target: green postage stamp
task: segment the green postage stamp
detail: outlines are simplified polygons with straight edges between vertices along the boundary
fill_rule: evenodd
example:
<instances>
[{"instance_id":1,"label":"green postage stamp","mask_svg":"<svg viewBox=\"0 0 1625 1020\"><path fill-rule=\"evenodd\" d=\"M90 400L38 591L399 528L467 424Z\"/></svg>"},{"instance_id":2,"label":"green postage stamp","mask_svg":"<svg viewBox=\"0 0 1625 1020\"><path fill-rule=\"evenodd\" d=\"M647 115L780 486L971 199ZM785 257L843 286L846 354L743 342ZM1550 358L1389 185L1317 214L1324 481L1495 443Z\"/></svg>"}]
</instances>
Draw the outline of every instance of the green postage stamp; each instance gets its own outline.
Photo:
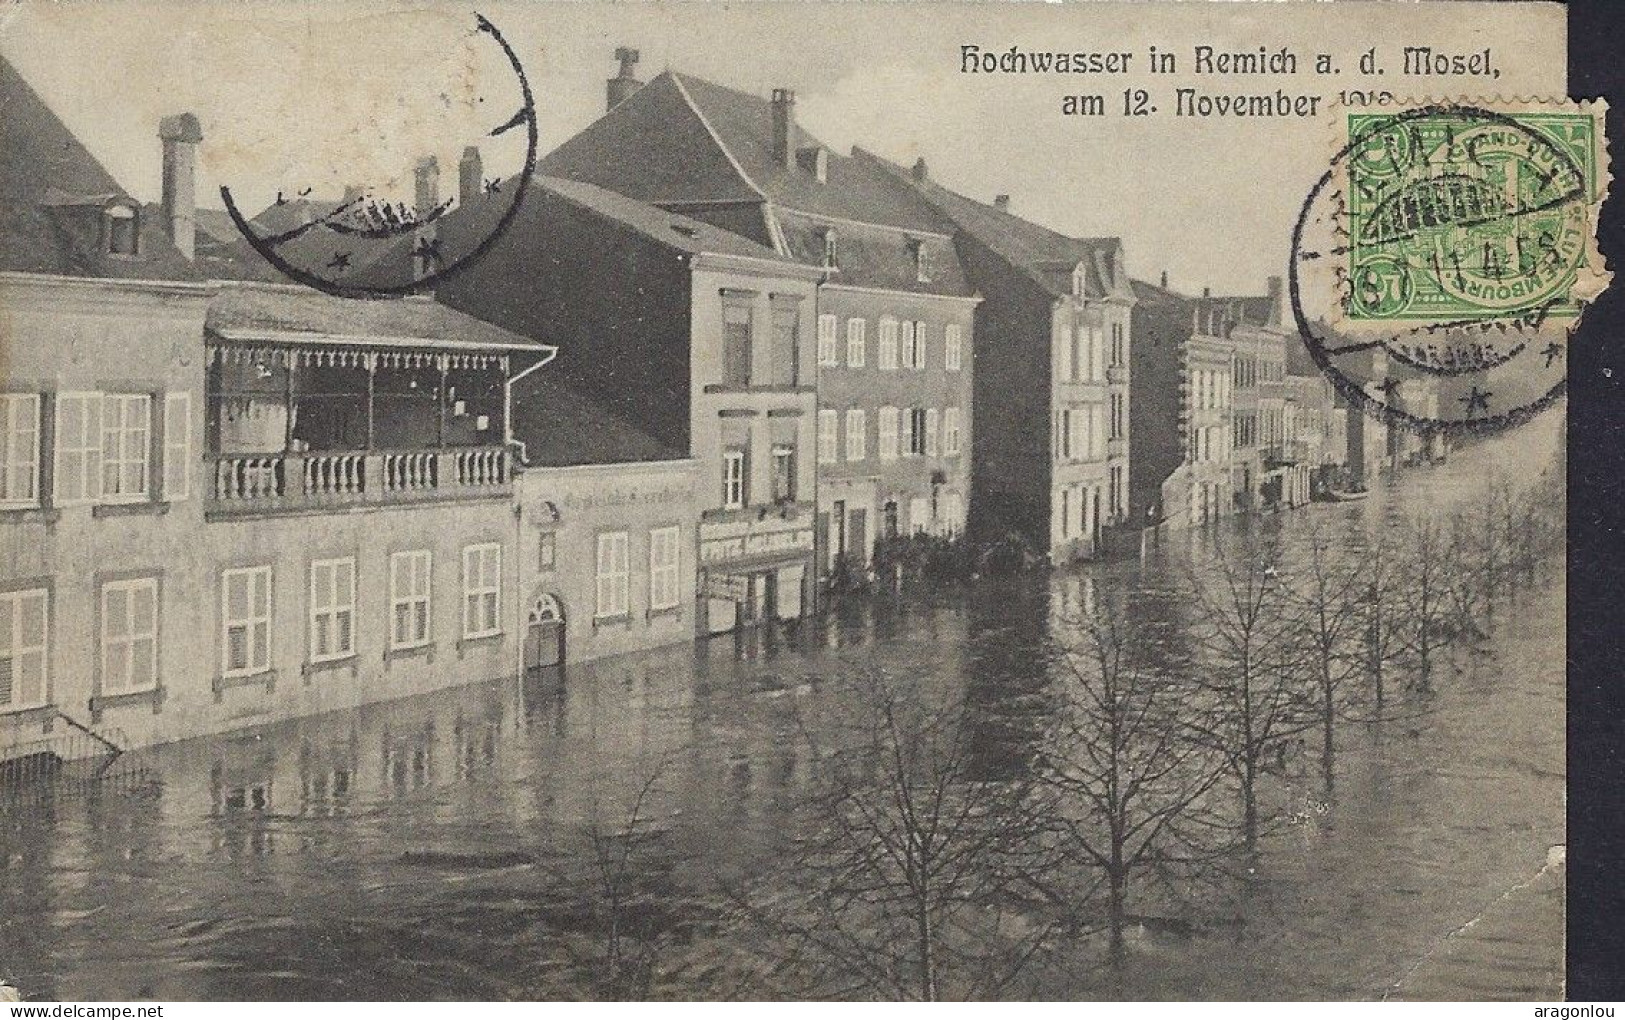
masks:
<instances>
[{"instance_id":1,"label":"green postage stamp","mask_svg":"<svg viewBox=\"0 0 1625 1020\"><path fill-rule=\"evenodd\" d=\"M1342 175L1346 260L1340 260L1338 317L1346 326L1381 323L1452 326L1520 319L1571 319L1606 286L1608 275L1596 246L1596 212L1608 183L1600 103L1436 103L1397 110L1346 113Z\"/></svg>"}]
</instances>

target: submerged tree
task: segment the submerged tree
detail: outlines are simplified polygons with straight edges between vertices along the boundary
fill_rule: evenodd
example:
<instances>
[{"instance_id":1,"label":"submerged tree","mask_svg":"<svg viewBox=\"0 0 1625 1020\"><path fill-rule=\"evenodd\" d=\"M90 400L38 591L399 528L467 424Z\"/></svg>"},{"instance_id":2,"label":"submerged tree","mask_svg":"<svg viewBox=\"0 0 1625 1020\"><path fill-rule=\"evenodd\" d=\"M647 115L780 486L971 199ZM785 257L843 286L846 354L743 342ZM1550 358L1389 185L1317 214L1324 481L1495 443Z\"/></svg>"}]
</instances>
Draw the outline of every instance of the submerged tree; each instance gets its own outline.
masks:
<instances>
[{"instance_id":1,"label":"submerged tree","mask_svg":"<svg viewBox=\"0 0 1625 1020\"><path fill-rule=\"evenodd\" d=\"M1192 572L1191 585L1201 659L1192 672L1196 696L1186 723L1195 737L1223 757L1237 784L1242 814L1241 830L1247 852L1255 852L1263 818L1259 794L1259 782L1271 758L1284 768L1288 742L1309 726L1304 711L1303 678L1295 631L1278 574L1278 545L1275 539L1249 535L1239 551L1216 550L1206 569Z\"/></svg>"},{"instance_id":2,"label":"submerged tree","mask_svg":"<svg viewBox=\"0 0 1625 1020\"><path fill-rule=\"evenodd\" d=\"M1187 692L1176 680L1149 664L1144 651L1157 640L1119 600L1104 598L1075 618L1061 621L1056 654L1060 699L1043 753L1042 781L1056 793L1053 827L1065 860L1100 881L1074 881L1073 869L1059 870L1054 877L1073 886L1056 897L1075 899L1074 911L1084 906L1095 888L1104 891L1110 952L1114 964L1123 956L1127 906L1142 877L1200 865L1205 851L1205 831L1212 822L1205 800L1227 769L1211 746L1192 739L1181 718Z\"/></svg>"},{"instance_id":3,"label":"submerged tree","mask_svg":"<svg viewBox=\"0 0 1625 1020\"><path fill-rule=\"evenodd\" d=\"M820 997L859 996L929 1000L994 996L1020 973L1043 939L1020 910L1035 885L1033 862L1024 858L1037 822L1023 783L989 781L976 773L974 749L964 730L964 710L957 700L922 688L933 678L904 678L870 667L840 685L838 720L821 728L835 736L821 751L816 793L808 801L801 829L787 840L783 867L743 896L750 916L776 935L780 975Z\"/></svg>"},{"instance_id":4,"label":"submerged tree","mask_svg":"<svg viewBox=\"0 0 1625 1020\"><path fill-rule=\"evenodd\" d=\"M1359 566L1345 557L1318 527L1310 532L1302 566L1284 587L1293 633L1292 646L1304 650L1314 713L1320 730L1322 775L1325 788L1329 793L1334 787L1336 730L1349 705L1351 681L1359 674L1357 647L1361 617L1357 610L1361 587L1366 581Z\"/></svg>"},{"instance_id":5,"label":"submerged tree","mask_svg":"<svg viewBox=\"0 0 1625 1020\"><path fill-rule=\"evenodd\" d=\"M1415 664L1418 686L1424 691L1430 690L1437 658L1451 640L1452 586L1456 580L1454 551L1444 529L1432 515L1423 513L1412 517L1407 525L1404 548L1406 572L1400 590L1400 601L1404 614L1400 627L1400 643Z\"/></svg>"},{"instance_id":6,"label":"submerged tree","mask_svg":"<svg viewBox=\"0 0 1625 1020\"><path fill-rule=\"evenodd\" d=\"M1399 604L1399 572L1396 553L1387 534L1379 534L1360 557L1354 610L1358 621L1363 652L1362 664L1370 684L1370 694L1376 717L1381 718L1386 712L1388 668L1398 656L1400 648L1400 623L1403 617Z\"/></svg>"}]
</instances>

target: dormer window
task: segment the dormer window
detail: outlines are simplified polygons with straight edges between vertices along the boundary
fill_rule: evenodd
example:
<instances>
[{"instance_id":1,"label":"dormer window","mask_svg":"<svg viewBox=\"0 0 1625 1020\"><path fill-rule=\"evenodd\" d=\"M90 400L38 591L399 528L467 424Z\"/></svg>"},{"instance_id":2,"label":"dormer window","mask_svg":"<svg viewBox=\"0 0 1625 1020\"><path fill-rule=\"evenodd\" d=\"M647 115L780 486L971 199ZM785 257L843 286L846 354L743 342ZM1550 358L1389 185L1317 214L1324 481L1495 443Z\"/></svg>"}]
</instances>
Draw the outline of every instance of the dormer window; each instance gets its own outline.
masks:
<instances>
[{"instance_id":1,"label":"dormer window","mask_svg":"<svg viewBox=\"0 0 1625 1020\"><path fill-rule=\"evenodd\" d=\"M823 266L827 269L833 269L837 267L837 236L834 227L827 227L822 230L823 252Z\"/></svg>"},{"instance_id":2,"label":"dormer window","mask_svg":"<svg viewBox=\"0 0 1625 1020\"><path fill-rule=\"evenodd\" d=\"M111 205L104 210L104 235L106 242L106 249L110 254L132 256L138 254L139 221L137 212L133 207L126 205Z\"/></svg>"},{"instance_id":3,"label":"dormer window","mask_svg":"<svg viewBox=\"0 0 1625 1020\"><path fill-rule=\"evenodd\" d=\"M930 267L927 249L924 241L920 239L909 239L908 246L915 265L916 278L917 282L930 282Z\"/></svg>"}]
</instances>

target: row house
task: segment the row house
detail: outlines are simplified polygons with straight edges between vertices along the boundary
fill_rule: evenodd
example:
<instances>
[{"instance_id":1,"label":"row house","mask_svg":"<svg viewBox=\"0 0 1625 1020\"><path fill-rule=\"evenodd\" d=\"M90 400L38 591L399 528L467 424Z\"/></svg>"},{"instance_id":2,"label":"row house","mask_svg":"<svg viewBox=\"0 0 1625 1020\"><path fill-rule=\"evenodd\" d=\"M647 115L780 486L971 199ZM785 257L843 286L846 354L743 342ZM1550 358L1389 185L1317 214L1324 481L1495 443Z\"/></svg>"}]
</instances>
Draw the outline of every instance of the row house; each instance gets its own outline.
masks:
<instances>
[{"instance_id":1,"label":"row house","mask_svg":"<svg viewBox=\"0 0 1625 1020\"><path fill-rule=\"evenodd\" d=\"M1267 296L1215 296L1206 287L1196 309L1204 333L1227 338L1232 347L1232 448L1230 456L1235 509L1246 511L1279 504L1291 466L1285 428L1285 391L1287 348L1290 337L1282 326L1284 293L1280 278L1271 277Z\"/></svg>"},{"instance_id":2,"label":"row house","mask_svg":"<svg viewBox=\"0 0 1625 1020\"><path fill-rule=\"evenodd\" d=\"M1136 341L1131 352L1133 417L1130 423L1130 515L1140 527L1203 525L1234 512L1233 450L1236 421L1235 398L1236 344L1222 330L1222 323L1203 302L1168 290L1166 273L1159 284L1133 281L1137 299L1132 312Z\"/></svg>"},{"instance_id":3,"label":"row house","mask_svg":"<svg viewBox=\"0 0 1625 1020\"><path fill-rule=\"evenodd\" d=\"M207 282L187 256L194 248L191 174L201 130L189 114L163 119L163 200L156 217L131 199L8 64L0 64L6 118L0 122L0 198L8 225L0 255L0 343L7 352L0 473L0 742L16 753L39 753L63 735L88 730L121 747L136 746L374 702L513 672L519 656L508 394L513 379L548 361L549 348L425 300L355 303L288 286Z\"/></svg>"},{"instance_id":4,"label":"row house","mask_svg":"<svg viewBox=\"0 0 1625 1020\"><path fill-rule=\"evenodd\" d=\"M683 526L677 568L681 598L674 615L691 637L770 620L799 618L811 603L813 578L816 402L816 289L822 272L730 231L581 181L545 176L536 178L513 219L484 257L435 287L436 301L557 347L561 353L546 373L516 386L516 407L546 406L573 395L583 418L601 412L689 462L696 477L691 503L697 527ZM446 250L466 250L490 235L509 205L506 190L486 191L477 150L463 153L457 205L434 225ZM525 483L527 516L537 499L566 506L591 472L564 452L544 465L582 470ZM533 423L522 409L516 416L516 434L527 451L576 440L577 423L541 412ZM603 603L594 592L591 614L577 613L578 625L597 632L642 625L638 609L618 596ZM625 564L666 553L663 536L593 551L618 578ZM411 278L411 245L404 240L370 268L372 283L398 284ZM675 485L642 459L637 474L661 491ZM640 612L673 613L664 592ZM674 510L684 498L666 497Z\"/></svg>"},{"instance_id":5,"label":"row house","mask_svg":"<svg viewBox=\"0 0 1625 1020\"><path fill-rule=\"evenodd\" d=\"M972 446L976 487L971 517L973 534L988 542L1015 534L1056 561L1101 553L1107 527L1127 522L1129 509L1132 317L1135 296L1125 270L1122 244L1118 238L1071 238L1010 213L1008 196L998 196L991 205L972 200L934 182L923 159L906 169L859 150L857 157L918 194L953 226L953 237L971 284L983 298L975 313L979 358L974 383L977 430ZM1029 395L1042 395L1036 406Z\"/></svg>"},{"instance_id":6,"label":"row house","mask_svg":"<svg viewBox=\"0 0 1625 1020\"><path fill-rule=\"evenodd\" d=\"M877 541L920 532L949 536L963 531L968 511L973 443L972 388L977 298L954 250L951 224L880 170L826 148L797 124L794 91L779 88L767 99L668 70L644 85L632 76L635 53L623 50L621 75L609 82L607 113L543 159L547 174L594 184L724 230L818 275L816 317L805 349L814 362L800 380L817 387L816 538L819 575L866 571ZM745 312L732 310L728 328L741 330Z\"/></svg>"}]
</instances>

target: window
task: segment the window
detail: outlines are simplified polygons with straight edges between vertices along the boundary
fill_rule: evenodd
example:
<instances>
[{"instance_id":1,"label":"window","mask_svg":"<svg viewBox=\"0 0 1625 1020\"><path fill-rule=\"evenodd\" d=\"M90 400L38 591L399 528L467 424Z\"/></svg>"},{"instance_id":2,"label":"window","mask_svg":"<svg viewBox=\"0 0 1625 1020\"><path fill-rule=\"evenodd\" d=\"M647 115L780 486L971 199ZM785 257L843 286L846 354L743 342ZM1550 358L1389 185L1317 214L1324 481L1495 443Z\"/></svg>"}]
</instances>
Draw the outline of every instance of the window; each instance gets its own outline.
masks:
<instances>
[{"instance_id":1,"label":"window","mask_svg":"<svg viewBox=\"0 0 1625 1020\"><path fill-rule=\"evenodd\" d=\"M901 337L901 367L907 369L915 368L917 333L917 323L906 320L900 323Z\"/></svg>"},{"instance_id":2,"label":"window","mask_svg":"<svg viewBox=\"0 0 1625 1020\"><path fill-rule=\"evenodd\" d=\"M837 355L837 317L831 314L821 314L818 319L818 358L820 366L832 366L838 364Z\"/></svg>"},{"instance_id":3,"label":"window","mask_svg":"<svg viewBox=\"0 0 1625 1020\"><path fill-rule=\"evenodd\" d=\"M925 455L933 457L937 456L939 447L938 438L939 417L937 410L933 408L925 410Z\"/></svg>"},{"instance_id":4,"label":"window","mask_svg":"<svg viewBox=\"0 0 1625 1020\"><path fill-rule=\"evenodd\" d=\"M1111 327L1111 352L1110 365L1118 368L1124 364L1125 345L1124 340L1124 329L1122 323L1113 323Z\"/></svg>"},{"instance_id":5,"label":"window","mask_svg":"<svg viewBox=\"0 0 1625 1020\"><path fill-rule=\"evenodd\" d=\"M821 464L837 463L839 414L834 410L819 410L818 415L818 459Z\"/></svg>"},{"instance_id":6,"label":"window","mask_svg":"<svg viewBox=\"0 0 1625 1020\"><path fill-rule=\"evenodd\" d=\"M0 713L44 706L47 695L48 593L44 588L0 593Z\"/></svg>"},{"instance_id":7,"label":"window","mask_svg":"<svg viewBox=\"0 0 1625 1020\"><path fill-rule=\"evenodd\" d=\"M271 618L271 597L272 567L266 566L225 570L222 575L223 675L227 677L251 675L269 671L269 629Z\"/></svg>"},{"instance_id":8,"label":"window","mask_svg":"<svg viewBox=\"0 0 1625 1020\"><path fill-rule=\"evenodd\" d=\"M956 324L949 324L944 329L945 367L947 371L960 371L962 366L962 331L960 326Z\"/></svg>"},{"instance_id":9,"label":"window","mask_svg":"<svg viewBox=\"0 0 1625 1020\"><path fill-rule=\"evenodd\" d=\"M1102 459L1105 455L1106 440L1105 421L1105 406L1095 403L1089 409L1089 442L1088 449L1091 457L1095 459Z\"/></svg>"},{"instance_id":10,"label":"window","mask_svg":"<svg viewBox=\"0 0 1625 1020\"><path fill-rule=\"evenodd\" d=\"M775 385L794 386L799 382L799 331L800 319L799 308L793 303L778 303L774 305L772 312L773 334L773 351L772 380Z\"/></svg>"},{"instance_id":11,"label":"window","mask_svg":"<svg viewBox=\"0 0 1625 1020\"><path fill-rule=\"evenodd\" d=\"M724 359L725 383L732 386L750 386L752 371L752 311L750 306L739 301L726 301L724 305Z\"/></svg>"},{"instance_id":12,"label":"window","mask_svg":"<svg viewBox=\"0 0 1625 1020\"><path fill-rule=\"evenodd\" d=\"M883 371L896 370L898 360L898 321L889 317L884 317L879 320L879 341L878 368Z\"/></svg>"},{"instance_id":13,"label":"window","mask_svg":"<svg viewBox=\"0 0 1625 1020\"><path fill-rule=\"evenodd\" d=\"M1057 510L1060 524L1060 534L1062 539L1068 539L1071 534L1071 491L1069 487L1064 487L1057 491L1059 498Z\"/></svg>"},{"instance_id":14,"label":"window","mask_svg":"<svg viewBox=\"0 0 1625 1020\"><path fill-rule=\"evenodd\" d=\"M1070 325L1062 326L1061 338L1058 346L1057 355L1058 360L1056 372L1059 381L1073 381L1076 368L1074 361L1075 349L1075 341L1073 329Z\"/></svg>"},{"instance_id":15,"label":"window","mask_svg":"<svg viewBox=\"0 0 1625 1020\"><path fill-rule=\"evenodd\" d=\"M105 221L107 233L107 249L109 253L122 255L133 256L138 253L139 221L137 212L128 206L116 205L105 209Z\"/></svg>"},{"instance_id":16,"label":"window","mask_svg":"<svg viewBox=\"0 0 1625 1020\"><path fill-rule=\"evenodd\" d=\"M552 531L543 531L538 534L538 554L537 567L540 572L546 572L554 570L556 566L556 533Z\"/></svg>"},{"instance_id":17,"label":"window","mask_svg":"<svg viewBox=\"0 0 1625 1020\"><path fill-rule=\"evenodd\" d=\"M157 685L157 621L158 581L151 577L108 582L102 586L101 607L101 691L105 694L121 694L154 690Z\"/></svg>"},{"instance_id":18,"label":"window","mask_svg":"<svg viewBox=\"0 0 1625 1020\"><path fill-rule=\"evenodd\" d=\"M0 394L0 506L32 506L39 502L40 402L39 394Z\"/></svg>"},{"instance_id":19,"label":"window","mask_svg":"<svg viewBox=\"0 0 1625 1020\"><path fill-rule=\"evenodd\" d=\"M919 408L909 409L908 428L908 443L906 452L910 455L924 455L926 451L926 410Z\"/></svg>"},{"instance_id":20,"label":"window","mask_svg":"<svg viewBox=\"0 0 1625 1020\"><path fill-rule=\"evenodd\" d=\"M915 267L916 278L917 282L930 282L930 267L928 250L924 241L912 238L908 243Z\"/></svg>"},{"instance_id":21,"label":"window","mask_svg":"<svg viewBox=\"0 0 1625 1020\"><path fill-rule=\"evenodd\" d=\"M1110 436L1113 440L1122 438L1124 418L1123 412L1124 396L1118 392L1110 395Z\"/></svg>"},{"instance_id":22,"label":"window","mask_svg":"<svg viewBox=\"0 0 1625 1020\"><path fill-rule=\"evenodd\" d=\"M725 509L741 509L747 504L747 450L742 447L733 447L724 451L723 460L722 496Z\"/></svg>"},{"instance_id":23,"label":"window","mask_svg":"<svg viewBox=\"0 0 1625 1020\"><path fill-rule=\"evenodd\" d=\"M679 527L672 526L651 530L650 538L650 609L656 611L675 608L679 601Z\"/></svg>"},{"instance_id":24,"label":"window","mask_svg":"<svg viewBox=\"0 0 1625 1020\"><path fill-rule=\"evenodd\" d=\"M484 543L463 548L463 578L464 592L463 615L463 635L465 639L490 636L501 633L500 604L501 576L501 546L496 543Z\"/></svg>"},{"instance_id":25,"label":"window","mask_svg":"<svg viewBox=\"0 0 1625 1020\"><path fill-rule=\"evenodd\" d=\"M794 502L796 496L796 460L795 447L788 444L777 444L772 448L773 481L773 500L778 503Z\"/></svg>"},{"instance_id":26,"label":"window","mask_svg":"<svg viewBox=\"0 0 1625 1020\"><path fill-rule=\"evenodd\" d=\"M882 461L896 460L898 453L899 423L899 410L894 407L880 407L877 412L878 446L877 450L878 456Z\"/></svg>"},{"instance_id":27,"label":"window","mask_svg":"<svg viewBox=\"0 0 1625 1020\"><path fill-rule=\"evenodd\" d=\"M1099 327L1092 327L1089 332L1090 346L1089 377L1097 382L1104 378L1104 352L1105 342L1103 329Z\"/></svg>"},{"instance_id":28,"label":"window","mask_svg":"<svg viewBox=\"0 0 1625 1020\"><path fill-rule=\"evenodd\" d=\"M943 412L943 452L945 456L957 456L961 451L961 425L959 407L948 407Z\"/></svg>"},{"instance_id":29,"label":"window","mask_svg":"<svg viewBox=\"0 0 1625 1020\"><path fill-rule=\"evenodd\" d=\"M852 318L847 321L847 361L848 367L856 368L864 367L866 360L866 320L861 318Z\"/></svg>"},{"instance_id":30,"label":"window","mask_svg":"<svg viewBox=\"0 0 1625 1020\"><path fill-rule=\"evenodd\" d=\"M431 580L432 558L429 550L393 553L390 560L390 592L392 612L391 647L398 650L428 645L431 620Z\"/></svg>"},{"instance_id":31,"label":"window","mask_svg":"<svg viewBox=\"0 0 1625 1020\"><path fill-rule=\"evenodd\" d=\"M598 535L596 559L596 616L601 619L623 616L629 614L629 585L628 534L624 532L612 532Z\"/></svg>"},{"instance_id":32,"label":"window","mask_svg":"<svg viewBox=\"0 0 1625 1020\"><path fill-rule=\"evenodd\" d=\"M931 509L931 501L925 497L913 497L910 502L910 529L912 533L924 533L930 529L932 516Z\"/></svg>"},{"instance_id":33,"label":"window","mask_svg":"<svg viewBox=\"0 0 1625 1020\"><path fill-rule=\"evenodd\" d=\"M131 501L145 498L147 494L151 411L151 397L144 394L104 394L101 400L102 438L102 499L109 501Z\"/></svg>"},{"instance_id":34,"label":"window","mask_svg":"<svg viewBox=\"0 0 1625 1020\"><path fill-rule=\"evenodd\" d=\"M183 500L189 497L191 448L190 394L185 392L165 394L164 405L163 438L164 449L162 494L164 499L171 501Z\"/></svg>"},{"instance_id":35,"label":"window","mask_svg":"<svg viewBox=\"0 0 1625 1020\"><path fill-rule=\"evenodd\" d=\"M99 497L102 475L101 396L96 393L60 393L56 399L55 459L54 484L56 502L63 505L90 502Z\"/></svg>"},{"instance_id":36,"label":"window","mask_svg":"<svg viewBox=\"0 0 1625 1020\"><path fill-rule=\"evenodd\" d=\"M926 366L927 324L923 322L915 322L912 331L905 330L904 336L905 344L905 367L917 370L923 370Z\"/></svg>"},{"instance_id":37,"label":"window","mask_svg":"<svg viewBox=\"0 0 1625 1020\"><path fill-rule=\"evenodd\" d=\"M827 227L822 230L823 250L823 267L828 268L835 268L837 264L837 238L836 231L831 227Z\"/></svg>"},{"instance_id":38,"label":"window","mask_svg":"<svg viewBox=\"0 0 1625 1020\"><path fill-rule=\"evenodd\" d=\"M851 409L846 412L846 460L851 461L863 461L866 456L867 432L865 411L861 409Z\"/></svg>"},{"instance_id":39,"label":"window","mask_svg":"<svg viewBox=\"0 0 1625 1020\"><path fill-rule=\"evenodd\" d=\"M353 557L313 561L310 568L310 661L319 663L347 658L354 654L355 563Z\"/></svg>"}]
</instances>

